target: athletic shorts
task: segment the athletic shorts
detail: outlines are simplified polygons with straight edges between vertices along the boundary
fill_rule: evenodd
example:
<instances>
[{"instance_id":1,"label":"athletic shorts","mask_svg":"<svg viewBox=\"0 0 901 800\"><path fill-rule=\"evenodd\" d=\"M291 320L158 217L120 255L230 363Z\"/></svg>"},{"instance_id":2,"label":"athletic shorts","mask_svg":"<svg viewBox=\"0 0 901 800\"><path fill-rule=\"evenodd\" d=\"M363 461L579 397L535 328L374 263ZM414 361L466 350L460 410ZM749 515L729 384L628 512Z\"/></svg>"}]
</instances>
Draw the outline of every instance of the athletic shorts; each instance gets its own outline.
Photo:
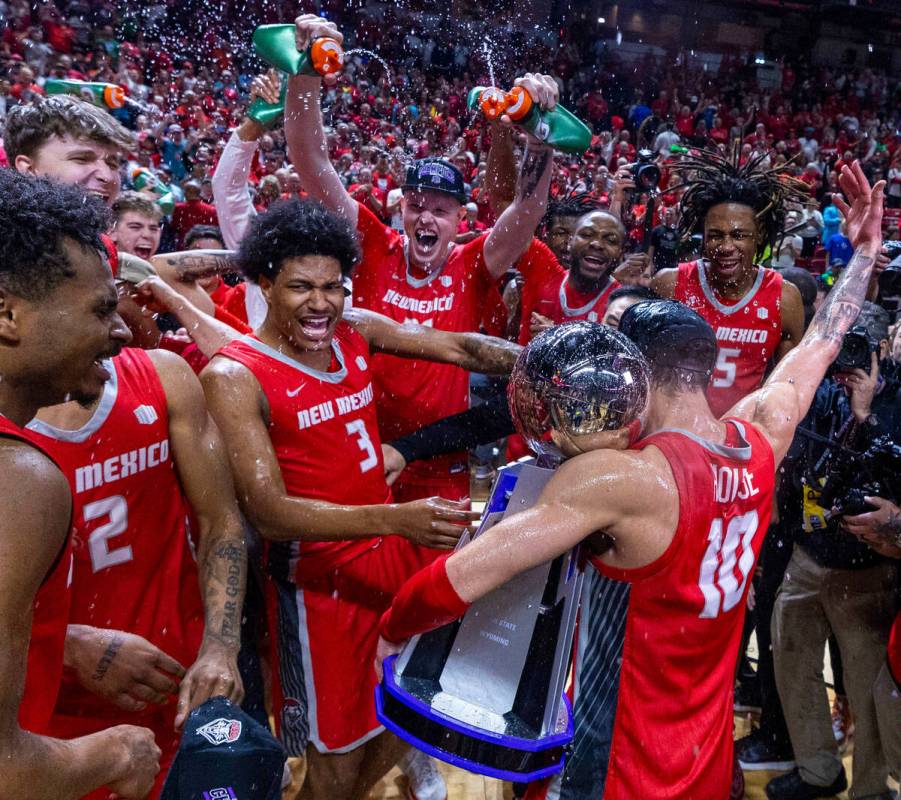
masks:
<instances>
[{"instance_id":1,"label":"athletic shorts","mask_svg":"<svg viewBox=\"0 0 901 800\"><path fill-rule=\"evenodd\" d=\"M405 470L391 487L394 502L402 503L434 496L438 496L450 500L460 500L468 502L470 498L470 474L468 469L462 472L435 477L429 477L413 475L409 470Z\"/></svg>"},{"instance_id":2,"label":"athletic shorts","mask_svg":"<svg viewBox=\"0 0 901 800\"><path fill-rule=\"evenodd\" d=\"M321 753L342 753L352 751L383 731L375 716L374 691L377 682L374 668L379 620L402 584L441 551L421 550L399 536L382 537L378 545L318 579L305 581L302 587L271 577L267 587L267 606L274 649L273 701L277 732L289 755L300 756L310 741Z\"/></svg>"}]
</instances>

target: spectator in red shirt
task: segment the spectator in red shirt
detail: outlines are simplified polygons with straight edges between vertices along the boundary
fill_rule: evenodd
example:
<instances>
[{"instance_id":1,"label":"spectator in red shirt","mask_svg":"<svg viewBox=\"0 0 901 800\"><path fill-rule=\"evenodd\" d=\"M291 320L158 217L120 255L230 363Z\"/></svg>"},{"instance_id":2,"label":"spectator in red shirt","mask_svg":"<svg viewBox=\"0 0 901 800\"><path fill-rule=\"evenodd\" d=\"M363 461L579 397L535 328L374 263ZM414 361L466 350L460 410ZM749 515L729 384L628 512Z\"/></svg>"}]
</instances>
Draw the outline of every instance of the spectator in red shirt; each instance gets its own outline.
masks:
<instances>
[{"instance_id":1,"label":"spectator in red shirt","mask_svg":"<svg viewBox=\"0 0 901 800\"><path fill-rule=\"evenodd\" d=\"M184 185L185 201L176 204L172 217L172 224L179 250L183 247L185 237L189 230L196 225L218 226L218 217L215 207L201 199L201 187L199 182L191 180Z\"/></svg>"},{"instance_id":2,"label":"spectator in red shirt","mask_svg":"<svg viewBox=\"0 0 901 800\"><path fill-rule=\"evenodd\" d=\"M478 237L487 227L484 223L478 220L479 209L476 203L470 202L465 205L466 216L459 222L457 236L455 240L456 244L464 244Z\"/></svg>"}]
</instances>

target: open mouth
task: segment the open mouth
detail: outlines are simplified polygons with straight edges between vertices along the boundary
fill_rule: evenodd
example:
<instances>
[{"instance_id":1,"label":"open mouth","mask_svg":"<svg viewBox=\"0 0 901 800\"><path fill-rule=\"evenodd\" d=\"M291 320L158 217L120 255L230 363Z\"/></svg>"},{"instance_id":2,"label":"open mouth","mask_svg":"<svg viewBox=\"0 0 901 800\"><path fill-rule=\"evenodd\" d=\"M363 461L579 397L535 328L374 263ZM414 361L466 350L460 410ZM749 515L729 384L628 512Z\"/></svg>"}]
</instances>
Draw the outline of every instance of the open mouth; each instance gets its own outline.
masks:
<instances>
[{"instance_id":1,"label":"open mouth","mask_svg":"<svg viewBox=\"0 0 901 800\"><path fill-rule=\"evenodd\" d=\"M609 268L610 264L610 260L599 256L589 254L582 257L582 261L583 265L593 272L600 272Z\"/></svg>"},{"instance_id":2,"label":"open mouth","mask_svg":"<svg viewBox=\"0 0 901 800\"><path fill-rule=\"evenodd\" d=\"M136 246L134 249L134 255L145 260L149 260L153 254L152 248L147 246Z\"/></svg>"},{"instance_id":3,"label":"open mouth","mask_svg":"<svg viewBox=\"0 0 901 800\"><path fill-rule=\"evenodd\" d=\"M322 340L327 336L331 319L328 315L318 315L314 316L305 316L298 321L305 338L315 340Z\"/></svg>"},{"instance_id":4,"label":"open mouth","mask_svg":"<svg viewBox=\"0 0 901 800\"><path fill-rule=\"evenodd\" d=\"M438 242L438 236L436 233L429 231L417 231L415 235L416 242L420 249L426 252L431 252L436 246Z\"/></svg>"}]
</instances>

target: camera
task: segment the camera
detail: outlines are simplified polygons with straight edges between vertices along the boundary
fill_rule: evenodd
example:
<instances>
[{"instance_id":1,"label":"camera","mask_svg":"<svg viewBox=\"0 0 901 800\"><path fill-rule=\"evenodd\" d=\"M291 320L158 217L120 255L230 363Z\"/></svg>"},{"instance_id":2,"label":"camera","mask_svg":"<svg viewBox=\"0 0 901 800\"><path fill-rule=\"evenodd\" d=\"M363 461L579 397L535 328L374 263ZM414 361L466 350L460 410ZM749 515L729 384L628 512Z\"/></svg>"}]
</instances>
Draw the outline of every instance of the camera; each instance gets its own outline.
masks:
<instances>
[{"instance_id":1,"label":"camera","mask_svg":"<svg viewBox=\"0 0 901 800\"><path fill-rule=\"evenodd\" d=\"M844 372L856 369L862 369L868 372L871 368L871 354L879 350L879 341L875 340L863 325L854 325L844 336L839 354L831 365L830 373Z\"/></svg>"},{"instance_id":2,"label":"camera","mask_svg":"<svg viewBox=\"0 0 901 800\"><path fill-rule=\"evenodd\" d=\"M630 167L633 180L638 191L654 191L659 184L661 177L661 170L654 161L654 153L650 150L646 149L638 150L636 162Z\"/></svg>"},{"instance_id":3,"label":"camera","mask_svg":"<svg viewBox=\"0 0 901 800\"><path fill-rule=\"evenodd\" d=\"M880 295L884 298L896 298L901 296L901 241L885 241L882 248L887 251L891 262L880 275L878 280Z\"/></svg>"},{"instance_id":4,"label":"camera","mask_svg":"<svg viewBox=\"0 0 901 800\"><path fill-rule=\"evenodd\" d=\"M837 468L829 471L819 502L823 508L837 508L840 515L852 516L876 510L863 499L867 496L882 497L897 503L901 492L901 446L893 442L889 436L881 436L874 440L870 447L862 453L844 454L837 461Z\"/></svg>"}]
</instances>

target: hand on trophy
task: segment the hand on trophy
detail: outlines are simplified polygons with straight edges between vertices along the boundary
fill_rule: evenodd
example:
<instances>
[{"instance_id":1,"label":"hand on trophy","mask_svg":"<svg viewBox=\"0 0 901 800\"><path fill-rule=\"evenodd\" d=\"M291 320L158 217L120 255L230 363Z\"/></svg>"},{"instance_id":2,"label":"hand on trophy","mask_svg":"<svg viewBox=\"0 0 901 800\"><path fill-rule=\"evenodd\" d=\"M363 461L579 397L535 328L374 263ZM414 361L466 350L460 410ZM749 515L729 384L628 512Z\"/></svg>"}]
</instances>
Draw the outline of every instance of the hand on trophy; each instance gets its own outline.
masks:
<instances>
[{"instance_id":1,"label":"hand on trophy","mask_svg":"<svg viewBox=\"0 0 901 800\"><path fill-rule=\"evenodd\" d=\"M380 636L377 645L376 660L375 658L374 666L379 682L383 680L383 663L385 659L397 654L402 650L406 643L404 642L397 644L390 643Z\"/></svg>"}]
</instances>

